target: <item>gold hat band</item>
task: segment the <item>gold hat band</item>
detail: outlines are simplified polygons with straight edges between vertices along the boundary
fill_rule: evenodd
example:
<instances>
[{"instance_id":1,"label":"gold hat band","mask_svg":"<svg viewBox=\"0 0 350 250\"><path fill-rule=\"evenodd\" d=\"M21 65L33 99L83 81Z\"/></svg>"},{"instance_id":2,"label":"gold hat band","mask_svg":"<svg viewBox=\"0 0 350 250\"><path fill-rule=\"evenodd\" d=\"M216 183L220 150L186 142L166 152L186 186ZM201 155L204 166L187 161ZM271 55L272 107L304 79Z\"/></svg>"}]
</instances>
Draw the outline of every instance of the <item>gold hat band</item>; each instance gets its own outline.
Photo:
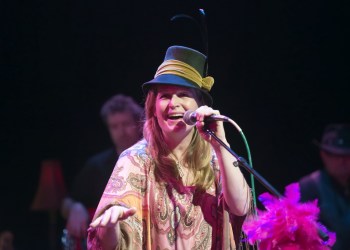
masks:
<instances>
[{"instance_id":1,"label":"gold hat band","mask_svg":"<svg viewBox=\"0 0 350 250\"><path fill-rule=\"evenodd\" d=\"M189 65L181 61L177 60L166 60L159 66L156 73L154 77L155 78L160 75L167 74L171 74L180 76L192 81L193 82L197 84L200 88L204 88L209 92L212 87L214 83L214 78L210 76L203 78L201 76L196 69Z\"/></svg>"}]
</instances>

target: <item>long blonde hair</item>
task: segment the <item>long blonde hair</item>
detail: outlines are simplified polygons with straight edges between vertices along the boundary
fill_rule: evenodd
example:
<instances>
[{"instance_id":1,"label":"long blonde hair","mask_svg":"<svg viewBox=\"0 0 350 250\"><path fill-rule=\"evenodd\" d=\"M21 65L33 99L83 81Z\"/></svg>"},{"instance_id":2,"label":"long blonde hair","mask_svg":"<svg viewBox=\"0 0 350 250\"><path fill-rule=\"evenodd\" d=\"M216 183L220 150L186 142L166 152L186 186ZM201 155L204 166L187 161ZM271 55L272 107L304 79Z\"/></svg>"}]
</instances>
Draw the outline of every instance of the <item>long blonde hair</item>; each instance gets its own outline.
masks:
<instances>
[{"instance_id":1,"label":"long blonde hair","mask_svg":"<svg viewBox=\"0 0 350 250\"><path fill-rule=\"evenodd\" d=\"M171 153L163 137L162 131L155 115L155 106L157 94L157 88L153 87L148 92L145 103L145 114L146 118L143 130L144 137L148 143L148 150L152 157L155 164L155 177L157 182L172 183L179 183L180 178L180 174L175 161L169 156ZM214 172L211 166L212 154L210 144L203 139L199 134L196 128L189 146L185 154L184 160L194 175L193 185L202 190L206 190L213 184L214 178ZM198 90L192 90L196 92L197 99L201 104L203 102L201 95Z\"/></svg>"}]
</instances>

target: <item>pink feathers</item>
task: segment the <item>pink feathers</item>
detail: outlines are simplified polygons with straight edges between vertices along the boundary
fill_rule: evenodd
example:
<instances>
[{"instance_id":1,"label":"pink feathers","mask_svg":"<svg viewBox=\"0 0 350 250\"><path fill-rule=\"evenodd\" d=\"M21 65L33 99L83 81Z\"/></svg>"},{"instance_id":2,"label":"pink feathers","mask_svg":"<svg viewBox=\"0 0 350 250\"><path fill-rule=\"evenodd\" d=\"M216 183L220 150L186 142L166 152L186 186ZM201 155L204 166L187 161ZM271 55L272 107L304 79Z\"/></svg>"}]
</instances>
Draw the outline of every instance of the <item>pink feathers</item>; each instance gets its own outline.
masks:
<instances>
[{"instance_id":1,"label":"pink feathers","mask_svg":"<svg viewBox=\"0 0 350 250\"><path fill-rule=\"evenodd\" d=\"M317 200L305 203L299 203L300 198L299 183L294 183L287 186L285 190L285 197L278 198L268 193L264 193L258 197L267 210L265 211L258 211L257 217L248 217L243 225L243 230L247 236L249 244L259 243L260 250L322 250L329 249L335 242L335 233L328 232L326 228L317 222L319 211L317 204ZM329 240L325 242L321 239L318 233L319 228L329 236Z\"/></svg>"}]
</instances>

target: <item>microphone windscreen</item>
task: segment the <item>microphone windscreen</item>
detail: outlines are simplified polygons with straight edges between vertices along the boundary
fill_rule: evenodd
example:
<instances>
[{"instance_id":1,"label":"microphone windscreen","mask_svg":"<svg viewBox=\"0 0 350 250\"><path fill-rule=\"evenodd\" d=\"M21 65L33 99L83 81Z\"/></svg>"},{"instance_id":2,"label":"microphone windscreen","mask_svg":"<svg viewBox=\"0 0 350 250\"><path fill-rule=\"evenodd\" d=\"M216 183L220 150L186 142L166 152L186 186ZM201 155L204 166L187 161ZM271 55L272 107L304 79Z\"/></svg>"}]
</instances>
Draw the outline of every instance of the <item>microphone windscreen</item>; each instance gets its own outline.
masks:
<instances>
[{"instance_id":1,"label":"microphone windscreen","mask_svg":"<svg viewBox=\"0 0 350 250\"><path fill-rule=\"evenodd\" d=\"M195 112L196 111L187 110L189 111L187 111L184 113L183 118L184 122L188 125L195 125L196 121L197 121L195 115L194 116Z\"/></svg>"}]
</instances>

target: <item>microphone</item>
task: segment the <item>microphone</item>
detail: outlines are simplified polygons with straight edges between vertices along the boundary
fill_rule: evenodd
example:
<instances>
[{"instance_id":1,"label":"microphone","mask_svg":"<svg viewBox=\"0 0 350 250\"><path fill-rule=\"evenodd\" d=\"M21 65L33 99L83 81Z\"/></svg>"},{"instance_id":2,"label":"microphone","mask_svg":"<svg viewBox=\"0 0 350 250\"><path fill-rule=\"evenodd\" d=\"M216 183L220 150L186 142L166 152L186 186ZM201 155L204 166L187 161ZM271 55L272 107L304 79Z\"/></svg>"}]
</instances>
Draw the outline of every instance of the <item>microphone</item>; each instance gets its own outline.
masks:
<instances>
[{"instance_id":1,"label":"microphone","mask_svg":"<svg viewBox=\"0 0 350 250\"><path fill-rule=\"evenodd\" d=\"M189 110L184 113L183 118L184 122L188 125L195 125L195 124L197 121L196 115L196 111L193 111ZM204 118L204 122L222 121L226 122L229 121L229 118L225 116L221 115L211 115Z\"/></svg>"}]
</instances>

